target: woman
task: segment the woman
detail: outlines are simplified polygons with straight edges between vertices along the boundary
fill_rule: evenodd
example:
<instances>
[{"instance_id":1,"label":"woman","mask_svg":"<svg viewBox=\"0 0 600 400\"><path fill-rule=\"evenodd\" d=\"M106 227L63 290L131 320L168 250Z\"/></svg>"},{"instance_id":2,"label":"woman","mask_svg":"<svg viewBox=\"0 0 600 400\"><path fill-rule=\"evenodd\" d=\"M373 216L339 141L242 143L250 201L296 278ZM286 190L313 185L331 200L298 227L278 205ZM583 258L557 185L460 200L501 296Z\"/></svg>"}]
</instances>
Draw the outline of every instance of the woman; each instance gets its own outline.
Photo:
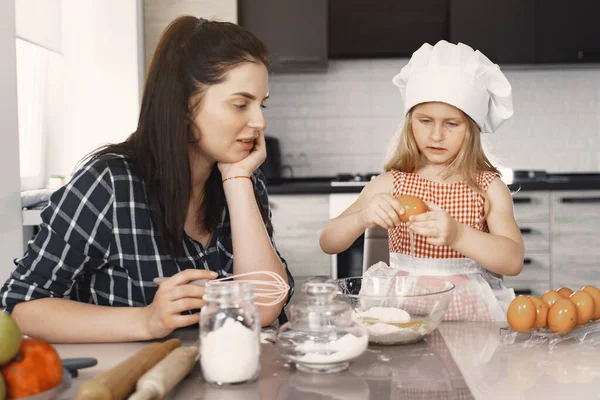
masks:
<instances>
[{"instance_id":1,"label":"woman","mask_svg":"<svg viewBox=\"0 0 600 400\"><path fill-rule=\"evenodd\" d=\"M264 177L257 167L266 159L263 107L268 95L268 63L265 47L255 36L235 24L210 21L185 15L177 19L164 31L153 58L144 91L137 130L124 142L107 146L93 153L68 184L52 196L50 205L42 211L42 228L0 292L1 305L12 314L25 334L55 342L99 342L145 340L164 337L175 329L197 323L199 319L198 309L204 305L203 288L188 283L194 280L264 270L275 272L294 287L285 261L275 249ZM277 305L260 308L262 326L269 325L277 319L283 309L283 301ZM153 281L157 276L168 278L157 288ZM255 279L271 279L257 275Z\"/></svg>"}]
</instances>

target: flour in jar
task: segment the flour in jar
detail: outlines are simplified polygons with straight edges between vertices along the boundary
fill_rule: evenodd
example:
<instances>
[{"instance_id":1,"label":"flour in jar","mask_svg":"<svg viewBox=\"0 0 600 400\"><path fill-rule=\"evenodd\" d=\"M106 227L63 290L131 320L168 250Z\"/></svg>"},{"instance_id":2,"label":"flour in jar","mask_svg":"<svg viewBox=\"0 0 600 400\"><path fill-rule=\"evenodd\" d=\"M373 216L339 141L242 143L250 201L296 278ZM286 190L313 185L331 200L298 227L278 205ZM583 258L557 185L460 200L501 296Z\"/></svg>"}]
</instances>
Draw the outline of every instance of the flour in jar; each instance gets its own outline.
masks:
<instances>
[{"instance_id":1,"label":"flour in jar","mask_svg":"<svg viewBox=\"0 0 600 400\"><path fill-rule=\"evenodd\" d=\"M417 341L431 332L426 322L411 320L410 315L402 309L390 307L371 307L365 311L356 313L355 318L361 321L366 328L369 334L369 341L374 343L385 344L407 343Z\"/></svg>"},{"instance_id":2,"label":"flour in jar","mask_svg":"<svg viewBox=\"0 0 600 400\"><path fill-rule=\"evenodd\" d=\"M241 323L231 318L227 318L221 327L201 337L201 360L202 372L208 381L224 383L234 383L247 381L255 377L259 371L260 365L260 349L259 336Z\"/></svg>"},{"instance_id":3,"label":"flour in jar","mask_svg":"<svg viewBox=\"0 0 600 400\"><path fill-rule=\"evenodd\" d=\"M330 364L344 362L357 357L365 351L368 345L368 336L364 336L358 337L349 333L335 341L326 343L320 343L312 341L305 342L297 346L295 350L300 353L306 353L302 356L298 357L292 357L293 361L301 363L314 364Z\"/></svg>"}]
</instances>

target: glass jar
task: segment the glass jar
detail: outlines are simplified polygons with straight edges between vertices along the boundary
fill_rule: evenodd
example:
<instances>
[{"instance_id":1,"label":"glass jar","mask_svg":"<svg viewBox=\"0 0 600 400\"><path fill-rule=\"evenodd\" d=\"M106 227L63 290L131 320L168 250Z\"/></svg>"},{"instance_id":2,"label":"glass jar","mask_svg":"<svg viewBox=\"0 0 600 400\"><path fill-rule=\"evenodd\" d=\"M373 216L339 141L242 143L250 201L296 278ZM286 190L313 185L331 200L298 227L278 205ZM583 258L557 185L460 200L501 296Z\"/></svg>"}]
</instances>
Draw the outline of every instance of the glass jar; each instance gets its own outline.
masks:
<instances>
[{"instance_id":1,"label":"glass jar","mask_svg":"<svg viewBox=\"0 0 600 400\"><path fill-rule=\"evenodd\" d=\"M259 311L254 302L253 284L243 281L220 281L206 283L204 299L207 304L202 308L200 316L200 362L204 378L207 382L222 385L251 382L257 379L260 371L260 316Z\"/></svg>"},{"instance_id":2,"label":"glass jar","mask_svg":"<svg viewBox=\"0 0 600 400\"><path fill-rule=\"evenodd\" d=\"M296 368L304 372L321 373L334 373L342 371L348 368L351 360L361 355L366 349L368 345L368 332L363 325L353 320L351 307L344 301L336 300L337 288L334 282L329 277L316 277L308 280L301 288L307 299L289 308L289 322L280 327L277 337L276 345L283 357L295 364Z\"/></svg>"}]
</instances>

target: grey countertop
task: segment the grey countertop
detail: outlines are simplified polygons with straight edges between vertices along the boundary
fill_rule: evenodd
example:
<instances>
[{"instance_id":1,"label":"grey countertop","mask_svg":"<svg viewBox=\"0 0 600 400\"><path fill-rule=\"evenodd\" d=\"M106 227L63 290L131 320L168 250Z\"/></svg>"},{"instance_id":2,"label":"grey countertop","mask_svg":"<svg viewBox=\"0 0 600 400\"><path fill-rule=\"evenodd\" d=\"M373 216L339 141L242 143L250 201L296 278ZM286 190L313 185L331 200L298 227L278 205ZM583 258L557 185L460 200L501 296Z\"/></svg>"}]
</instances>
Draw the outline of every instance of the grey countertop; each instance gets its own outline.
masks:
<instances>
[{"instance_id":1,"label":"grey countertop","mask_svg":"<svg viewBox=\"0 0 600 400\"><path fill-rule=\"evenodd\" d=\"M349 399L353 400L446 399L541 399L567 398L596 399L600 391L600 332L581 343L575 340L561 342L552 348L547 342L535 343L518 340L513 343L502 339L502 327L494 323L476 322L445 322L425 340L415 344L395 346L372 346L351 364L350 369L340 374L316 375L303 373L288 365L272 343L262 343L261 373L257 382L238 386L220 387L204 383L198 364L190 374L168 397L174 399L241 399L320 400ZM82 370L68 391L60 399L74 398L80 384L125 359L142 347L145 343L120 343L116 344L91 344L55 345L62 358L77 357L96 357L99 364L93 368ZM198 340L198 328L194 327L178 331L172 336L181 338L185 345L191 345Z\"/></svg>"},{"instance_id":2,"label":"grey countertop","mask_svg":"<svg viewBox=\"0 0 600 400\"><path fill-rule=\"evenodd\" d=\"M560 174L548 174L547 177L536 179L515 179L512 183L508 185L511 191L523 190L524 191L543 191L550 190L554 191L571 190L600 190L600 174L594 173L578 173ZM302 178L290 178L282 180L280 184L267 184L269 194L321 194L344 193L360 193L364 186L356 186L334 187L331 184L335 177L306 177Z\"/></svg>"}]
</instances>

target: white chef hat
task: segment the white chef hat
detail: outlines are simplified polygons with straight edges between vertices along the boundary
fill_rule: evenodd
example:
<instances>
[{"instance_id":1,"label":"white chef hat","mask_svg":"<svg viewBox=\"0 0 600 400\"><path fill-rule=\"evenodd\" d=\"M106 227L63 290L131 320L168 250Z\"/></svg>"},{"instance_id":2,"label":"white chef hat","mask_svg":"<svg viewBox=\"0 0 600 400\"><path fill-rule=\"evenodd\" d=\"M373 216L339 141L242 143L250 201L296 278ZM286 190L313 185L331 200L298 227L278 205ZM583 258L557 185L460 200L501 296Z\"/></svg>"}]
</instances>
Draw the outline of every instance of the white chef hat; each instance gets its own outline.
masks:
<instances>
[{"instance_id":1,"label":"white chef hat","mask_svg":"<svg viewBox=\"0 0 600 400\"><path fill-rule=\"evenodd\" d=\"M408 64L393 78L393 82L399 89L405 105L405 116L415 105L426 102L443 102L459 108L475 121L484 133L494 133L501 124L513 115L512 94L511 85L500 70L499 66L493 63L483 54L462 43L455 45L443 40L432 46L426 43L413 54Z\"/></svg>"}]
</instances>

